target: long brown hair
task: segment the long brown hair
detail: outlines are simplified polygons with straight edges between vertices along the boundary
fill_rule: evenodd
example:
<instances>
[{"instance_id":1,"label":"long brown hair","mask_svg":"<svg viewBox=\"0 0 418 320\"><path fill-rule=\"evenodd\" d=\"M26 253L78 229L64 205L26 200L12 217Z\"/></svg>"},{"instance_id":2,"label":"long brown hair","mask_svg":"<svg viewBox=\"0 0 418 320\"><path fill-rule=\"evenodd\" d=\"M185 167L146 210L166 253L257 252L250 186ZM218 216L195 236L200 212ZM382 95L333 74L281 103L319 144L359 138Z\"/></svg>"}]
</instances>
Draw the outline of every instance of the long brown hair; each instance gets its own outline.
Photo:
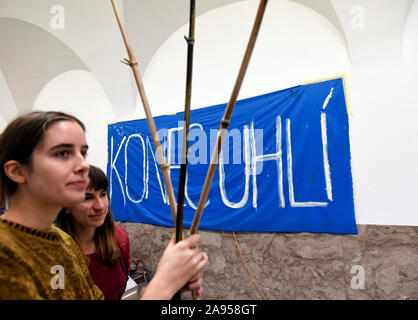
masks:
<instances>
[{"instance_id":1,"label":"long brown hair","mask_svg":"<svg viewBox=\"0 0 418 320\"><path fill-rule=\"evenodd\" d=\"M104 222L100 227L97 227L94 236L94 241L96 249L96 254L101 261L108 263L114 263L120 260L121 256L120 249L118 245L114 223L113 215L110 209L109 209ZM93 189L97 191L107 190L108 186L108 181L106 175L101 169L94 166L90 166L89 171L89 184L87 189ZM75 240L75 234L73 218L71 214L66 213L67 209L63 208L57 217L56 226L72 236ZM85 256L87 264L90 260Z\"/></svg>"},{"instance_id":2,"label":"long brown hair","mask_svg":"<svg viewBox=\"0 0 418 320\"><path fill-rule=\"evenodd\" d=\"M5 209L5 205L6 199L14 194L17 189L17 184L8 177L4 171L4 166L7 161L14 160L23 165L27 165L31 170L32 160L32 153L43 137L47 129L54 123L62 121L72 121L78 123L85 132L85 127L81 121L74 116L61 112L50 111L46 112L40 111L34 111L18 117L9 124L0 136L0 209Z\"/></svg>"}]
</instances>

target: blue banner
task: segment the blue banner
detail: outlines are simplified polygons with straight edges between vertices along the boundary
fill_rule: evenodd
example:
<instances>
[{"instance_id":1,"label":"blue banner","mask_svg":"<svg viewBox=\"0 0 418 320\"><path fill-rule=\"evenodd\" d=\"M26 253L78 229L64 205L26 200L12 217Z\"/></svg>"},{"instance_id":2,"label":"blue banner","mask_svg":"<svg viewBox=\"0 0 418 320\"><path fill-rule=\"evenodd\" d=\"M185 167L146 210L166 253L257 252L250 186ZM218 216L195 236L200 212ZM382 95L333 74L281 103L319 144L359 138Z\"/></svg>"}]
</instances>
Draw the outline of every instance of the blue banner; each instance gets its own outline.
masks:
<instances>
[{"instance_id":1,"label":"blue banner","mask_svg":"<svg viewBox=\"0 0 418 320\"><path fill-rule=\"evenodd\" d=\"M331 80L298 86L259 96L237 101L199 228L207 230L277 232L318 232L352 234L357 234L354 209L348 117L342 77ZM116 220L138 222L163 226L174 226L162 175L146 119L115 123L108 126L108 161L107 172L110 182L111 207ZM185 229L191 225L200 196L226 104L192 110L190 115L189 152L184 220ZM177 193L182 145L183 113L154 118L164 153L169 164L173 188Z\"/></svg>"}]
</instances>

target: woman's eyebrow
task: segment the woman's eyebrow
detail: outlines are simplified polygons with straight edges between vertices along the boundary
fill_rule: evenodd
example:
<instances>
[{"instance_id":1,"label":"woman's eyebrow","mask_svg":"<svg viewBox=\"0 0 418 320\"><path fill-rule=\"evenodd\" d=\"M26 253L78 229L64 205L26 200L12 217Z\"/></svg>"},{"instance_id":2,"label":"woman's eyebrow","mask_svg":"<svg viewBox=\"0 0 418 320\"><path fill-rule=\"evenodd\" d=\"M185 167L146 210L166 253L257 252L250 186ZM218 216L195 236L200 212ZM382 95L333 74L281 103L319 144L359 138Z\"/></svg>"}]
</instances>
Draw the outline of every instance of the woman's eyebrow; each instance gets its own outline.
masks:
<instances>
[{"instance_id":1,"label":"woman's eyebrow","mask_svg":"<svg viewBox=\"0 0 418 320\"><path fill-rule=\"evenodd\" d=\"M56 149L65 148L73 148L74 146L74 144L64 143L60 143L62 144L58 144L50 148L49 150L52 151ZM83 144L82 149L87 150L89 149L88 145L84 145Z\"/></svg>"},{"instance_id":2,"label":"woman's eyebrow","mask_svg":"<svg viewBox=\"0 0 418 320\"><path fill-rule=\"evenodd\" d=\"M74 147L74 144L61 143L63 144L58 144L50 148L49 150L52 151L56 149L65 148L70 148Z\"/></svg>"}]
</instances>

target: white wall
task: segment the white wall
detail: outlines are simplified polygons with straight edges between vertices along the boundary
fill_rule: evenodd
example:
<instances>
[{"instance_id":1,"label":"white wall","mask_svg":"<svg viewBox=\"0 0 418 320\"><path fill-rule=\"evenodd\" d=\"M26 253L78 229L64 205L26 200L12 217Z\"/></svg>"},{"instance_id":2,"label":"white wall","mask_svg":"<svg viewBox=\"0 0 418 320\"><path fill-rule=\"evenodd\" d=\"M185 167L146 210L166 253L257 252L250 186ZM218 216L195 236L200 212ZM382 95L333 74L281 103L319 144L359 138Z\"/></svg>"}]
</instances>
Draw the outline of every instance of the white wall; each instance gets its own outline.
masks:
<instances>
[{"instance_id":1,"label":"white wall","mask_svg":"<svg viewBox=\"0 0 418 320\"><path fill-rule=\"evenodd\" d=\"M2 109L2 110L0 118L2 118L5 122L9 121L13 118L18 114L16 106L14 102L14 100L10 91L1 69L0 70L0 105ZM3 127L0 127L0 130L3 130Z\"/></svg>"},{"instance_id":2,"label":"white wall","mask_svg":"<svg viewBox=\"0 0 418 320\"><path fill-rule=\"evenodd\" d=\"M406 62L410 68L417 70L418 68L418 7L418 1L415 0L412 4L408 15L405 24L403 36L402 51L403 57Z\"/></svg>"},{"instance_id":3,"label":"white wall","mask_svg":"<svg viewBox=\"0 0 418 320\"><path fill-rule=\"evenodd\" d=\"M239 98L245 98L300 84L301 82L322 77L349 72L351 68L347 49L342 38L333 26L317 12L293 2L285 1L271 1L268 5L263 22ZM197 18L196 23L193 75L192 107L200 107L226 103L229 99L246 46L258 5L258 1L244 1L213 10ZM183 37L189 33L187 24L171 35L154 56L144 74L144 79L150 103L156 114L179 111L184 108L187 45Z\"/></svg>"},{"instance_id":4,"label":"white wall","mask_svg":"<svg viewBox=\"0 0 418 320\"><path fill-rule=\"evenodd\" d=\"M360 49L353 46L357 55L354 65L350 61L349 50L337 30L322 16L310 9L289 1L270 1L268 6L259 37L239 98L244 98L283 89L309 80L346 73L353 114L350 118L350 132L356 219L361 224L418 225L418 217L414 196L418 189L418 169L416 165L418 158L418 127L415 123L418 115L418 74L397 57L383 51L380 56L378 49L367 55L367 48ZM211 11L197 18L192 101L192 108L224 103L228 101L248 39L257 6L259 1L244 1ZM188 24L173 33L160 48L151 61L144 75L146 91L155 116L184 110L184 100L186 60L186 46L183 36L188 34ZM416 19L409 23L407 41L413 41L416 29ZM377 41L373 47L383 49L385 44ZM390 50L397 51L390 44Z\"/></svg>"},{"instance_id":5,"label":"white wall","mask_svg":"<svg viewBox=\"0 0 418 320\"><path fill-rule=\"evenodd\" d=\"M50 81L41 91L34 104L33 110L59 110L74 115L83 121L86 128L86 135L89 146L88 157L88 162L101 168L106 171L107 157L107 124L114 121L115 117L113 113L111 105L105 93L92 73L80 70L75 70L63 74Z\"/></svg>"},{"instance_id":6,"label":"white wall","mask_svg":"<svg viewBox=\"0 0 418 320\"><path fill-rule=\"evenodd\" d=\"M62 0L58 1L54 0L31 1L23 0L0 0L0 16L24 21L40 28L70 48L95 76L98 82L104 89L109 99L117 112L118 119L128 116L133 112L133 97L131 93L131 85L130 70L119 62L127 55L120 34L110 0ZM54 66L54 62L64 58L51 55L44 57L49 66ZM123 0L115 0L122 16L124 11ZM32 51L23 42L21 45L22 51ZM124 90L130 94L119 94ZM11 32L10 30L1 30L6 33ZM67 61L60 62L65 66ZM56 24L61 26L52 28ZM32 66L36 69L39 66Z\"/></svg>"},{"instance_id":7,"label":"white wall","mask_svg":"<svg viewBox=\"0 0 418 320\"><path fill-rule=\"evenodd\" d=\"M6 128L7 124L7 122L3 119L4 118L0 116L0 130L1 132Z\"/></svg>"}]
</instances>

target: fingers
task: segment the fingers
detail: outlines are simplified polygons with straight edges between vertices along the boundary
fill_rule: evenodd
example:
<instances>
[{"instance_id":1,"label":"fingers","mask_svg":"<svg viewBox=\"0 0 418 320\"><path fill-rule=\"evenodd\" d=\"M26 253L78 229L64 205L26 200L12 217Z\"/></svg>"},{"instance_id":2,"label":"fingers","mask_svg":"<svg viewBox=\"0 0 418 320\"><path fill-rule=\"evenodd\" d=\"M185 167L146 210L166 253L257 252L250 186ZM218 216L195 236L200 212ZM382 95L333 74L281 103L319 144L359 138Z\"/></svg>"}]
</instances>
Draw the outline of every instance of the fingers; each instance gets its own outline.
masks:
<instances>
[{"instance_id":1,"label":"fingers","mask_svg":"<svg viewBox=\"0 0 418 320\"><path fill-rule=\"evenodd\" d=\"M195 290L200 288L202 286L203 282L203 278L198 273L198 277L192 281L192 280L189 281L187 285L187 289L191 290Z\"/></svg>"},{"instance_id":2,"label":"fingers","mask_svg":"<svg viewBox=\"0 0 418 320\"><path fill-rule=\"evenodd\" d=\"M202 237L198 234L194 234L190 236L187 239L183 240L184 245L188 247L196 247L199 242L200 242L201 238Z\"/></svg>"},{"instance_id":3,"label":"fingers","mask_svg":"<svg viewBox=\"0 0 418 320\"><path fill-rule=\"evenodd\" d=\"M200 272L197 273L190 278L189 283L192 283L198 280L199 280L199 279L201 276Z\"/></svg>"},{"instance_id":4,"label":"fingers","mask_svg":"<svg viewBox=\"0 0 418 320\"><path fill-rule=\"evenodd\" d=\"M203 281L203 277L202 277L200 272L199 272L194 275L190 279L184 288L184 290L192 291L193 295L193 299L195 299L195 300L200 298L203 292L203 285L202 287Z\"/></svg>"},{"instance_id":5,"label":"fingers","mask_svg":"<svg viewBox=\"0 0 418 320\"><path fill-rule=\"evenodd\" d=\"M191 269L190 270L194 276L189 280L189 281L193 279L197 273L198 273L203 270L205 266L206 266L208 261L208 257L206 253L200 251L198 248L195 247L191 249L186 250L188 251L188 257L189 265Z\"/></svg>"},{"instance_id":6,"label":"fingers","mask_svg":"<svg viewBox=\"0 0 418 320\"><path fill-rule=\"evenodd\" d=\"M206 253L200 251L198 247L194 246L191 249L193 253L192 256L192 262L195 268L194 278L200 271L202 271L207 264L208 262L208 257ZM200 235L198 239L197 237L193 239L192 239L190 243L195 243L195 241L200 240Z\"/></svg>"},{"instance_id":7,"label":"fingers","mask_svg":"<svg viewBox=\"0 0 418 320\"><path fill-rule=\"evenodd\" d=\"M182 250L185 249L191 249L195 248L200 241L201 240L201 236L198 234L191 235L191 236L176 243L176 237L174 232L170 241L170 244L175 244L178 248Z\"/></svg>"},{"instance_id":8,"label":"fingers","mask_svg":"<svg viewBox=\"0 0 418 320\"><path fill-rule=\"evenodd\" d=\"M186 287L187 290L193 291L193 299L200 299L203 293L203 285L202 287L203 281L203 277L202 277L200 272L196 274L189 280L189 281Z\"/></svg>"},{"instance_id":9,"label":"fingers","mask_svg":"<svg viewBox=\"0 0 418 320\"><path fill-rule=\"evenodd\" d=\"M170 240L169 245L175 245L176 243L176 236L175 229L172 230L172 235Z\"/></svg>"},{"instance_id":10,"label":"fingers","mask_svg":"<svg viewBox=\"0 0 418 320\"><path fill-rule=\"evenodd\" d=\"M207 254L203 252L199 252L199 257L198 255L196 262L195 260L196 266L196 268L198 271L199 272L204 269L208 262L208 258Z\"/></svg>"},{"instance_id":11,"label":"fingers","mask_svg":"<svg viewBox=\"0 0 418 320\"><path fill-rule=\"evenodd\" d=\"M201 252L197 246L201 239L200 234L194 234L187 238L176 243L175 234L173 229L172 237L168 246L167 247L159 264L159 277L165 279L167 286L172 286L176 292L183 287L189 290L199 291L202 285L203 281L200 273L206 265L208 261L208 257L206 253Z\"/></svg>"}]
</instances>

